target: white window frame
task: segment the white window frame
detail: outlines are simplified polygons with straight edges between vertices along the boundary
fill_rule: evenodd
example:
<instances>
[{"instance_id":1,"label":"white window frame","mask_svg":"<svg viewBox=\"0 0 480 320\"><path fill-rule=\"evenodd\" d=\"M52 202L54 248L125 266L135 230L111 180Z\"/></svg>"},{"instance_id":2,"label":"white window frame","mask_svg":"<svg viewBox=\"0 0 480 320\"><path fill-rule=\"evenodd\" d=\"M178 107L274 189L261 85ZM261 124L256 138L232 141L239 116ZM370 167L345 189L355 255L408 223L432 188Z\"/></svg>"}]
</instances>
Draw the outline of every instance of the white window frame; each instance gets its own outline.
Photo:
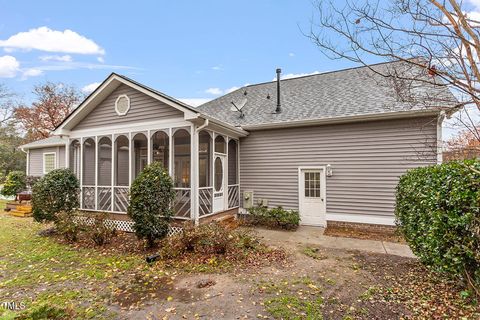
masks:
<instances>
[{"instance_id":1,"label":"white window frame","mask_svg":"<svg viewBox=\"0 0 480 320\"><path fill-rule=\"evenodd\" d=\"M43 174L47 174L45 164L46 164L45 157L47 155L54 155L54 162L53 160L54 168L52 170L58 169L57 168L57 156L56 152L46 152L44 153L43 154Z\"/></svg>"},{"instance_id":2,"label":"white window frame","mask_svg":"<svg viewBox=\"0 0 480 320\"><path fill-rule=\"evenodd\" d=\"M118 96L115 102L115 110L117 114L117 115L122 116L126 116L129 111L131 106L131 102L129 97L127 95L123 94L122 94ZM126 98L128 103L128 106L125 112L119 112L117 107L118 101L122 98Z\"/></svg>"}]
</instances>

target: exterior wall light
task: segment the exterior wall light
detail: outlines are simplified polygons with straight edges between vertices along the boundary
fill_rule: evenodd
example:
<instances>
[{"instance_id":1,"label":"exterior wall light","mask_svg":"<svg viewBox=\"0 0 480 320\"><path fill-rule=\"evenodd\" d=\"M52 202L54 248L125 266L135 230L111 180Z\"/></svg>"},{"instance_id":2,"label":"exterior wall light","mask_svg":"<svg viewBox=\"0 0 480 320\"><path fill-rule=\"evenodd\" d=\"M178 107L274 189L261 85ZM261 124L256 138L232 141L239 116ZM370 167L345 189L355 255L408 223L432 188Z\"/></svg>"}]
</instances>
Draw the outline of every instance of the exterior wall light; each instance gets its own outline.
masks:
<instances>
[{"instance_id":1,"label":"exterior wall light","mask_svg":"<svg viewBox=\"0 0 480 320\"><path fill-rule=\"evenodd\" d=\"M331 177L333 174L333 170L330 164L327 164L326 167L326 175L327 177Z\"/></svg>"}]
</instances>

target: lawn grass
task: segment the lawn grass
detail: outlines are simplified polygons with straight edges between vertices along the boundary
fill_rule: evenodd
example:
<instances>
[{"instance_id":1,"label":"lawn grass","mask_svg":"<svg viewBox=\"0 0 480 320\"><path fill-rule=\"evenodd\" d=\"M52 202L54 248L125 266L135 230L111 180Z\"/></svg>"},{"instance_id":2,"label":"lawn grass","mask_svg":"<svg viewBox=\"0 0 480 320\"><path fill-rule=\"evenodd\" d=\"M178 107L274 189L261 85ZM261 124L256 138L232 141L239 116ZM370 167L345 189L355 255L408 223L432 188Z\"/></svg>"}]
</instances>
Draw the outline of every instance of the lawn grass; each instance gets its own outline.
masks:
<instances>
[{"instance_id":1,"label":"lawn grass","mask_svg":"<svg viewBox=\"0 0 480 320\"><path fill-rule=\"evenodd\" d=\"M109 291L116 287L115 280L125 274L137 269L141 270L143 265L142 257L135 255L105 255L94 249L83 249L66 246L57 242L53 239L36 235L42 226L33 222L30 218L18 218L0 214L0 273L5 277L0 278L0 297L10 297L11 301L24 304L26 308L22 312L30 315L36 312L43 313L47 312L68 313L70 318L104 318L108 316L102 306L102 289ZM14 313L0 308L0 318L10 318ZM61 308L58 310L50 310L45 306Z\"/></svg>"}]
</instances>

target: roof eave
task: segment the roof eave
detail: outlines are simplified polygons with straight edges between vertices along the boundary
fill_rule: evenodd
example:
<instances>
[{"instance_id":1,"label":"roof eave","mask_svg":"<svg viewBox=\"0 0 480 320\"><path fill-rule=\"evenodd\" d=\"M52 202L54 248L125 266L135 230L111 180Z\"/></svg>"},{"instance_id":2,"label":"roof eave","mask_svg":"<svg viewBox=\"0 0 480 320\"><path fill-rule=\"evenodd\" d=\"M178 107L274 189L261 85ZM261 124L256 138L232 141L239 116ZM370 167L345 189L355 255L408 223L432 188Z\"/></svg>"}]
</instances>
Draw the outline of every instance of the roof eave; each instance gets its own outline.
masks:
<instances>
[{"instance_id":1,"label":"roof eave","mask_svg":"<svg viewBox=\"0 0 480 320\"><path fill-rule=\"evenodd\" d=\"M297 120L271 123L266 123L247 125L243 125L242 129L251 131L255 130L272 129L290 127L298 127L316 125L323 125L343 123L363 121L374 120L396 119L432 115L432 116L440 114L443 108L437 109L413 110L380 113L363 115L357 115L325 118L301 120Z\"/></svg>"}]
</instances>

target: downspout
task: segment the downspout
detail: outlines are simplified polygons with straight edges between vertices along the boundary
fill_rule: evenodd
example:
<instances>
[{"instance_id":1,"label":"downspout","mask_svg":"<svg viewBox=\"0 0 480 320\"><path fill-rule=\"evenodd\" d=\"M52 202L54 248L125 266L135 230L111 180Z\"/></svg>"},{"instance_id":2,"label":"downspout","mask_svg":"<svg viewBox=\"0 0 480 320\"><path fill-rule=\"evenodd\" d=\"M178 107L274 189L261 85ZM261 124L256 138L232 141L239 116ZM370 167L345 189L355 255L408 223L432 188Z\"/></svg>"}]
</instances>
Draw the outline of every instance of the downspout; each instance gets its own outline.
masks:
<instances>
[{"instance_id":1,"label":"downspout","mask_svg":"<svg viewBox=\"0 0 480 320\"><path fill-rule=\"evenodd\" d=\"M26 154L26 175L29 176L29 148L26 152L25 149L22 147L20 147L20 150Z\"/></svg>"},{"instance_id":2,"label":"downspout","mask_svg":"<svg viewBox=\"0 0 480 320\"><path fill-rule=\"evenodd\" d=\"M199 154L199 148L198 143L199 145L198 133L203 129L209 125L209 119L205 119L204 123L200 126L195 129L194 147L195 153L193 156L195 157L195 161L193 161L195 165L194 170L192 170L196 173L193 175L195 192L191 192L193 193L196 199L195 203L195 207L193 211L194 213L194 222L197 227L199 224L199 213L198 209L199 197L199 174L198 170Z\"/></svg>"}]
</instances>

